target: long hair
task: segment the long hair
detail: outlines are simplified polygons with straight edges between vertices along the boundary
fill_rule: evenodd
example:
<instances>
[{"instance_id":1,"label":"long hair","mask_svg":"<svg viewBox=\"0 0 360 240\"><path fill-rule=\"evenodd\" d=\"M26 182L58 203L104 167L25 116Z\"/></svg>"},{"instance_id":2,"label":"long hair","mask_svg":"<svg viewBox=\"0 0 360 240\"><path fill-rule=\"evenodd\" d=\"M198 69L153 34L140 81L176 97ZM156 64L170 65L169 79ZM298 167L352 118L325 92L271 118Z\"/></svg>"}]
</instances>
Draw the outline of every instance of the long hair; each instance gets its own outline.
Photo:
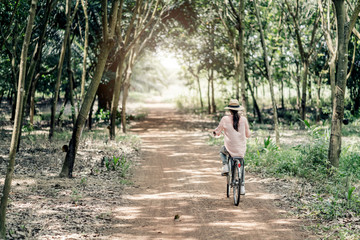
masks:
<instances>
[{"instance_id":1,"label":"long hair","mask_svg":"<svg viewBox=\"0 0 360 240\"><path fill-rule=\"evenodd\" d=\"M238 130L238 125L240 117L241 116L237 113L239 112L235 110L231 110L230 108L230 112L232 113L233 119L233 127L237 132Z\"/></svg>"}]
</instances>

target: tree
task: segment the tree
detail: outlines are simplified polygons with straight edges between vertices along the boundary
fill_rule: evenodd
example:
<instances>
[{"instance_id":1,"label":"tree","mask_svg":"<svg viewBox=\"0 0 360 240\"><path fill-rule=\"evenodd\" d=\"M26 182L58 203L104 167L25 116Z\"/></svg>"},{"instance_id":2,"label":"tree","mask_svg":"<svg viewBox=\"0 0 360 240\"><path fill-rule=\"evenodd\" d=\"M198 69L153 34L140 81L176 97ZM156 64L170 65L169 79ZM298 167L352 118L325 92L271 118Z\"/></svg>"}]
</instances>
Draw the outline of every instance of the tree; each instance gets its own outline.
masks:
<instances>
[{"instance_id":1,"label":"tree","mask_svg":"<svg viewBox=\"0 0 360 240\"><path fill-rule=\"evenodd\" d=\"M341 150L341 135L342 123L344 116L344 102L348 69L348 45L351 34L354 27L360 11L360 0L358 0L355 8L349 21L346 20L347 13L344 0L333 0L335 7L337 23L337 37L338 47L337 52L338 60L336 72L335 96L333 106L333 112L331 122L331 131L328 156L330 162L332 166L337 167L339 166L339 161Z\"/></svg>"},{"instance_id":2,"label":"tree","mask_svg":"<svg viewBox=\"0 0 360 240\"><path fill-rule=\"evenodd\" d=\"M279 147L280 146L279 133L278 122L278 118L276 102L274 94L274 90L272 76L272 72L269 63L265 39L262 24L260 18L259 11L257 5L256 0L253 0L254 7L257 20L258 20L261 42L263 49L264 58L266 69L267 74L267 78L269 82L270 88L271 98L274 115L275 134L276 138L276 143Z\"/></svg>"},{"instance_id":3,"label":"tree","mask_svg":"<svg viewBox=\"0 0 360 240\"><path fill-rule=\"evenodd\" d=\"M317 13L317 10L313 11L309 11L310 13L308 19L304 19L307 21L307 25L312 25L312 30L310 35L310 39L308 39L308 44L304 40L304 35L301 31L302 27L300 21L301 16L299 13L299 9L311 8L314 7L310 4L304 7L299 5L299 1L296 1L296 6L292 7L288 0L284 0L287 7L288 11L291 16L293 21L296 38L301 59L303 69L302 70L302 90L301 107L300 111L302 120L305 120L306 114L306 101L308 80L308 76L309 66L312 59L311 58L316 48L316 34L318 27L319 17Z\"/></svg>"},{"instance_id":4,"label":"tree","mask_svg":"<svg viewBox=\"0 0 360 240\"><path fill-rule=\"evenodd\" d=\"M25 87L25 82L27 59L28 48L30 41L36 10L37 4L37 0L32 0L25 34L21 55L19 75L17 98L15 120L12 135L9 157L9 162L6 175L0 207L0 237L5 239L6 234L5 223L6 211L11 185L14 169L16 152L18 137L20 133L21 129L21 115L24 101Z\"/></svg>"},{"instance_id":5,"label":"tree","mask_svg":"<svg viewBox=\"0 0 360 240\"><path fill-rule=\"evenodd\" d=\"M122 115L121 120L124 134L126 131L126 104L128 92L130 84L131 69L139 52L135 51L133 56L129 58L127 69L128 73L125 73L124 81L122 81L123 73L124 73L126 57L136 46L141 40L143 47L152 35L154 29L159 22L160 21L156 21L157 24L152 25L156 18L156 17L161 18L167 9L169 3L164 3L161 7L160 0L152 0L149 2L138 1L137 0L134 11L126 31L120 28L121 24L117 29L118 45L118 49L116 54L118 57L114 62L118 62L111 108L110 123L110 139L114 139L115 137L116 118L120 95L121 87L123 88ZM153 26L152 30L148 30L150 26ZM141 51L142 47L137 51ZM150 31L147 34L146 31Z\"/></svg>"},{"instance_id":6,"label":"tree","mask_svg":"<svg viewBox=\"0 0 360 240\"><path fill-rule=\"evenodd\" d=\"M88 48L89 42L88 44L89 34L89 20L88 16L87 5L88 5L87 0L81 0L82 5L84 13L85 19L85 31L84 48L83 65L83 69L81 81L81 99L83 99L84 98L85 90L86 70L87 56L88 52Z\"/></svg>"},{"instance_id":7,"label":"tree","mask_svg":"<svg viewBox=\"0 0 360 240\"><path fill-rule=\"evenodd\" d=\"M245 57L244 50L244 24L245 8L245 4L244 0L240 0L237 11L232 0L230 0L224 4L223 8L218 7L219 15L224 26L231 44L234 58L235 70L236 92L236 98L240 99L239 85L241 85L241 99L242 105L245 109L245 113L247 104L246 101L245 79L244 58Z\"/></svg>"},{"instance_id":8,"label":"tree","mask_svg":"<svg viewBox=\"0 0 360 240\"><path fill-rule=\"evenodd\" d=\"M321 19L322 25L321 24L322 28L324 34L329 55L329 62L328 60L330 78L331 90L331 103L333 107L334 96L335 90L335 82L336 64L338 43L337 38L332 36L331 31L332 33L331 28L333 24L331 22L331 13L330 9L331 5L330 0L327 1L327 6L326 15L325 17L325 12L323 6L322 0L318 0L318 4L320 12ZM333 38L335 38L335 44L333 39Z\"/></svg>"},{"instance_id":9,"label":"tree","mask_svg":"<svg viewBox=\"0 0 360 240\"><path fill-rule=\"evenodd\" d=\"M53 139L52 138L54 132L55 124L55 118L57 105L61 81L62 69L65 57L66 50L70 33L70 29L71 25L76 13L79 1L80 0L77 0L73 13L73 15L71 15L71 0L66 0L65 12L66 16L66 24L63 42L62 45L61 50L58 67L57 68L57 80L56 80L54 96L51 111L51 117L49 135L49 139Z\"/></svg>"},{"instance_id":10,"label":"tree","mask_svg":"<svg viewBox=\"0 0 360 240\"><path fill-rule=\"evenodd\" d=\"M77 118L76 123L73 129L72 137L69 143L69 148L65 158L61 172L59 177L72 177L74 163L77 150L82 133L83 128L85 123L98 87L105 68L106 63L110 52L114 45L114 41L115 29L119 15L121 15L121 9L119 6L119 1L121 5L124 0L115 0L112 4L110 15L108 20L108 4L107 0L101 0L102 28L102 41L100 44L100 51L98 56L97 63L92 81L91 82L82 103L80 111Z\"/></svg>"}]
</instances>

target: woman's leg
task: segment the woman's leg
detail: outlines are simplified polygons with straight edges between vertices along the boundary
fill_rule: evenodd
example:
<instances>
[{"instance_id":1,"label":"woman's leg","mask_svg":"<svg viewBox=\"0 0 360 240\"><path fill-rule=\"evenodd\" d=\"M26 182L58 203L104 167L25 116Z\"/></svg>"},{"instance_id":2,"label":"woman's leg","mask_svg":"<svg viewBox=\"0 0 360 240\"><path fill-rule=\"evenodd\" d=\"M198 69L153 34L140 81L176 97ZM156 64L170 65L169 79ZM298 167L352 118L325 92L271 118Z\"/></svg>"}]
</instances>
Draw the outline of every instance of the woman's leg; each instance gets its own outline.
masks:
<instances>
[{"instance_id":1,"label":"woman's leg","mask_svg":"<svg viewBox=\"0 0 360 240\"><path fill-rule=\"evenodd\" d=\"M244 159L242 162L242 169L241 167L242 171L242 181L240 189L240 193L241 195L245 195L245 170Z\"/></svg>"},{"instance_id":2,"label":"woman's leg","mask_svg":"<svg viewBox=\"0 0 360 240\"><path fill-rule=\"evenodd\" d=\"M226 146L223 146L220 151L220 157L223 165L222 168L222 174L223 176L228 174L229 170L227 155L227 151L225 147Z\"/></svg>"},{"instance_id":3,"label":"woman's leg","mask_svg":"<svg viewBox=\"0 0 360 240\"><path fill-rule=\"evenodd\" d=\"M227 158L227 157L224 153L220 152L220 157L222 161L223 166L224 165L228 163Z\"/></svg>"}]
</instances>

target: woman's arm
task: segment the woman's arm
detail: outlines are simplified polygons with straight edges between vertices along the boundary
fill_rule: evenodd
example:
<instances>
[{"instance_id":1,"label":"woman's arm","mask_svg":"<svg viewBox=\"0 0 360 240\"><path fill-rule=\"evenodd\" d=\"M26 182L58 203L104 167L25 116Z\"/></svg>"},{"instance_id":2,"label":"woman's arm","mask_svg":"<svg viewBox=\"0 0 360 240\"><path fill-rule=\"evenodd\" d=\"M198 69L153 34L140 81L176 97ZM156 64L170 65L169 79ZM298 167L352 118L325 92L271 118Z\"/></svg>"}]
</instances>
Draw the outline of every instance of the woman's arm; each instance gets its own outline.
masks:
<instances>
[{"instance_id":1,"label":"woman's arm","mask_svg":"<svg viewBox=\"0 0 360 240\"><path fill-rule=\"evenodd\" d=\"M213 135L215 136L219 136L224 129L223 125L224 119L224 117L223 117L220 122L217 128L213 131Z\"/></svg>"}]
</instances>

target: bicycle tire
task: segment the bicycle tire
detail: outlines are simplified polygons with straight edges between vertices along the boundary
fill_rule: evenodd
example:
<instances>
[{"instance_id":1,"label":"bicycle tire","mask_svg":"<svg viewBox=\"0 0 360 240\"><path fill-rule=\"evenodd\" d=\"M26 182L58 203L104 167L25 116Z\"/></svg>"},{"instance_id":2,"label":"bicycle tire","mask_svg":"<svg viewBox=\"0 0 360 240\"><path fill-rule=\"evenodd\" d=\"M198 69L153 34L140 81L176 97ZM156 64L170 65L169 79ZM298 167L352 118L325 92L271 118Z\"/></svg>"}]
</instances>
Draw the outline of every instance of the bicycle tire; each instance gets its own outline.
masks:
<instances>
[{"instance_id":1,"label":"bicycle tire","mask_svg":"<svg viewBox=\"0 0 360 240\"><path fill-rule=\"evenodd\" d=\"M233 182L232 180L233 186L233 191L234 205L237 206L239 205L240 201L240 191L241 181L239 167L237 166L237 162L235 162L233 170Z\"/></svg>"},{"instance_id":2,"label":"bicycle tire","mask_svg":"<svg viewBox=\"0 0 360 240\"><path fill-rule=\"evenodd\" d=\"M230 196L230 192L231 190L230 187L231 189L230 180L231 182L230 178L231 176L230 171L227 176L227 198L231 197Z\"/></svg>"}]
</instances>

